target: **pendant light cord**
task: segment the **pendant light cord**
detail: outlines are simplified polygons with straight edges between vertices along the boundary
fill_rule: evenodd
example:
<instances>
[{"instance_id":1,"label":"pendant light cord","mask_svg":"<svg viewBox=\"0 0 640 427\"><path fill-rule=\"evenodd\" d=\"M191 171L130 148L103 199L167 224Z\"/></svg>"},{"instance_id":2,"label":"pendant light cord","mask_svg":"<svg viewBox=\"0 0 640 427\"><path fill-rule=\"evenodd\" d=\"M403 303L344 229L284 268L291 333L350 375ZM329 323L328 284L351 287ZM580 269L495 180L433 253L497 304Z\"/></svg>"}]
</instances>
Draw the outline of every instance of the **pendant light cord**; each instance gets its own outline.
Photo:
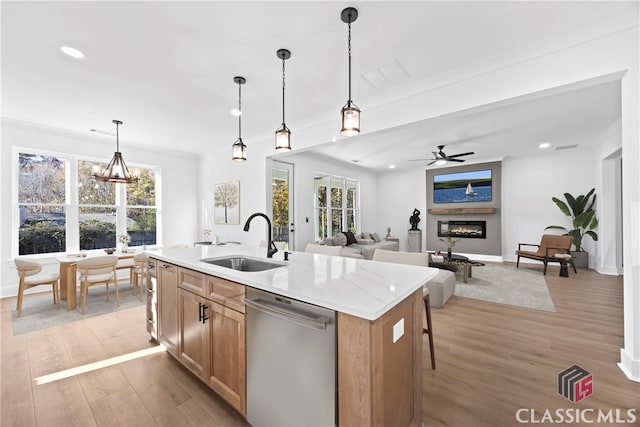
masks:
<instances>
[{"instance_id":1,"label":"pendant light cord","mask_svg":"<svg viewBox=\"0 0 640 427\"><path fill-rule=\"evenodd\" d=\"M119 123L116 123L116 128L117 144L117 150L115 151L119 152Z\"/></svg>"},{"instance_id":2,"label":"pendant light cord","mask_svg":"<svg viewBox=\"0 0 640 427\"><path fill-rule=\"evenodd\" d=\"M349 22L348 25L348 82L349 97L348 102L351 103L351 22ZM351 19L348 20L351 21Z\"/></svg>"},{"instance_id":3,"label":"pendant light cord","mask_svg":"<svg viewBox=\"0 0 640 427\"><path fill-rule=\"evenodd\" d=\"M282 122L284 128L285 122L285 59L283 55L282 60L282 115L283 119Z\"/></svg>"},{"instance_id":4,"label":"pendant light cord","mask_svg":"<svg viewBox=\"0 0 640 427\"><path fill-rule=\"evenodd\" d=\"M242 85L240 83L238 84L239 88L239 104L238 102L239 108L238 107L239 112L238 119L239 125L239 129L238 133L239 135L239 139L241 139L241 120L242 116L241 99L241 89Z\"/></svg>"}]
</instances>

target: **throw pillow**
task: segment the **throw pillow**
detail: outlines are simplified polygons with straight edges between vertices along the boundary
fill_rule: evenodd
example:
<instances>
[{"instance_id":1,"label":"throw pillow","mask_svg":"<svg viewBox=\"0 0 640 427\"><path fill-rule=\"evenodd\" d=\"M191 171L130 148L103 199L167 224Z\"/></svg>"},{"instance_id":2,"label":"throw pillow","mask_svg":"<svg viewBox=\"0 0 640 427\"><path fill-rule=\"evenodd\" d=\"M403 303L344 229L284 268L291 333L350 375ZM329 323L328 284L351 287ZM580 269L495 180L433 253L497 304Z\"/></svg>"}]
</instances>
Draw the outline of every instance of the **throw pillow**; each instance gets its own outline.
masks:
<instances>
[{"instance_id":1,"label":"throw pillow","mask_svg":"<svg viewBox=\"0 0 640 427\"><path fill-rule=\"evenodd\" d=\"M341 233L336 233L333 238L335 247L336 246L345 246L347 243L347 238L345 234Z\"/></svg>"},{"instance_id":2,"label":"throw pillow","mask_svg":"<svg viewBox=\"0 0 640 427\"><path fill-rule=\"evenodd\" d=\"M364 239L371 239L370 233L366 232L361 232L361 238Z\"/></svg>"},{"instance_id":3,"label":"throw pillow","mask_svg":"<svg viewBox=\"0 0 640 427\"><path fill-rule=\"evenodd\" d=\"M346 245L357 244L357 240L353 232L347 231L343 231L342 234L344 234L346 236L347 240Z\"/></svg>"},{"instance_id":4,"label":"throw pillow","mask_svg":"<svg viewBox=\"0 0 640 427\"><path fill-rule=\"evenodd\" d=\"M375 241L373 242L377 243L381 242L381 240L377 233L371 233L371 238Z\"/></svg>"}]
</instances>

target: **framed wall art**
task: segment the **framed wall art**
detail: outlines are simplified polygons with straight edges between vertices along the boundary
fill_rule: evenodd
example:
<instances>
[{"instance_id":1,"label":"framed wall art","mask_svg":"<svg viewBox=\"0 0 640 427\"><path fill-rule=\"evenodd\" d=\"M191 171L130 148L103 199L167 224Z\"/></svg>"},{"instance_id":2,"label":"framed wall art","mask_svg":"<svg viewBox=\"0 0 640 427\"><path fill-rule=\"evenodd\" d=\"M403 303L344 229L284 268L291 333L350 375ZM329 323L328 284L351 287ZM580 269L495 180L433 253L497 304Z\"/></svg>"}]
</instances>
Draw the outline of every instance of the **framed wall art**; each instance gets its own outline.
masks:
<instances>
[{"instance_id":1,"label":"framed wall art","mask_svg":"<svg viewBox=\"0 0 640 427\"><path fill-rule=\"evenodd\" d=\"M214 220L215 224L224 224L235 225L239 224L240 218L240 207L239 209L240 194L239 181L234 181L232 182L222 183L214 185Z\"/></svg>"}]
</instances>

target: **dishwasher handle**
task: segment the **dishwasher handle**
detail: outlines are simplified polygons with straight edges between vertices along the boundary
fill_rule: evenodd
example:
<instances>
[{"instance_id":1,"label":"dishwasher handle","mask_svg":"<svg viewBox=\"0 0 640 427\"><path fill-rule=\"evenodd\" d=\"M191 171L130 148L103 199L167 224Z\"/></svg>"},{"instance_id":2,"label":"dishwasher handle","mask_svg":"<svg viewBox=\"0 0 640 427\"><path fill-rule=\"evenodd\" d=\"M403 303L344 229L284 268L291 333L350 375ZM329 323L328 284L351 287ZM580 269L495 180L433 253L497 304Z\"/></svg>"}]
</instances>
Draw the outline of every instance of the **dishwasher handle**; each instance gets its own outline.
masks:
<instances>
[{"instance_id":1,"label":"dishwasher handle","mask_svg":"<svg viewBox=\"0 0 640 427\"><path fill-rule=\"evenodd\" d=\"M245 305L256 310L280 319L298 324L299 325L323 331L326 330L327 324L330 323L330 319L323 317L308 317L292 311L287 310L259 297L255 297L251 298L244 298L243 301Z\"/></svg>"}]
</instances>

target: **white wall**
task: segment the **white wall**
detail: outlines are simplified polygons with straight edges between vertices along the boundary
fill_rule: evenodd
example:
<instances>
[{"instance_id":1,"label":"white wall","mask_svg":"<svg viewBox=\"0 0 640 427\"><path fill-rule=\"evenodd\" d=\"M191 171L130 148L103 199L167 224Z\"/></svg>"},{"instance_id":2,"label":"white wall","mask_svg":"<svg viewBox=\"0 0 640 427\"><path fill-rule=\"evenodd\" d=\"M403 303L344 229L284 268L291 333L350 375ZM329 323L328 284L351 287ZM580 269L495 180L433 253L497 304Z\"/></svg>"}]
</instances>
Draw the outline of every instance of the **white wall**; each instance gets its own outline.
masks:
<instances>
[{"instance_id":1,"label":"white wall","mask_svg":"<svg viewBox=\"0 0 640 427\"><path fill-rule=\"evenodd\" d=\"M559 234L557 230L544 230L548 225L559 225L571 229L571 219L565 216L550 198L555 197L564 200L563 194L567 192L573 195L585 194L594 187L599 198L602 194L596 172L600 168L595 149L581 150L577 148L568 150L555 151L542 155L525 159L504 159L503 164L503 204L502 208L503 256L504 261L516 261L515 251L518 243L539 243L541 234ZM583 239L584 250L589 251L590 266L596 265L596 245L588 236Z\"/></svg>"},{"instance_id":2,"label":"white wall","mask_svg":"<svg viewBox=\"0 0 640 427\"><path fill-rule=\"evenodd\" d=\"M304 250L307 243L315 242L314 183L314 178L317 173L335 175L360 181L360 231L378 232L382 236L382 229L376 228L377 220L377 199L379 192L377 188L377 178L376 174L356 165L328 160L313 154L303 152L280 157L276 160L294 164L294 202L295 246L297 250Z\"/></svg>"},{"instance_id":3,"label":"white wall","mask_svg":"<svg viewBox=\"0 0 640 427\"><path fill-rule=\"evenodd\" d=\"M0 293L1 297L16 295L18 279L12 259L17 255L17 245L13 247L12 236L13 230L12 219L14 213L12 209L13 204L12 147L17 146L22 148L80 155L100 159L110 159L113 154L115 146L112 139L95 138L90 135L61 131L8 120L2 120L1 174L2 178L0 185L2 203L0 209L2 213L0 217L2 234L0 240L2 267ZM161 179L159 196L162 200L162 224L158 224L159 232L159 245L169 245L182 242L192 242L197 238L198 228L197 192L198 182L196 157L173 152L150 151L126 144L121 141L121 150L129 166L142 165L158 166L161 170ZM46 265L45 271L58 272L58 265L54 257L38 257L39 261Z\"/></svg>"},{"instance_id":4,"label":"white wall","mask_svg":"<svg viewBox=\"0 0 640 427\"><path fill-rule=\"evenodd\" d=\"M425 248L426 232L426 189L425 170L422 166L414 169L403 171L392 171L378 175L378 210L377 230L383 230L385 236L387 227L391 227L391 234L399 239L401 251L407 251L407 232L411 227L409 219L416 208L421 212L418 228L423 229L422 241L423 249Z\"/></svg>"}]
</instances>

